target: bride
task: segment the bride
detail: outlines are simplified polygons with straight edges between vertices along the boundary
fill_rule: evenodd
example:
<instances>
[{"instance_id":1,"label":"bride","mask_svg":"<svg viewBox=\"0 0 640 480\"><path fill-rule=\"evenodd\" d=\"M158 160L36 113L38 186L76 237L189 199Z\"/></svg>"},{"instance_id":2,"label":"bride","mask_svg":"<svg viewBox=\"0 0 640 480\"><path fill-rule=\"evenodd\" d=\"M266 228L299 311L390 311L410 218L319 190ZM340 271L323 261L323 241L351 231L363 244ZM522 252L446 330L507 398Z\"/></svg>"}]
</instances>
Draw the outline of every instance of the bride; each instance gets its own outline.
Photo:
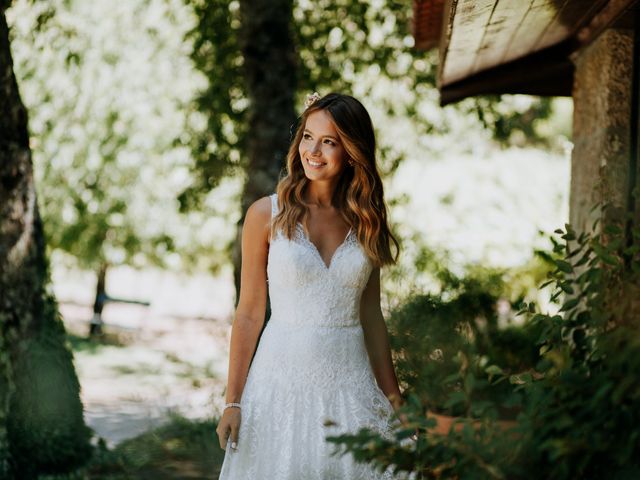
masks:
<instances>
[{"instance_id":1,"label":"bride","mask_svg":"<svg viewBox=\"0 0 640 480\"><path fill-rule=\"evenodd\" d=\"M364 106L352 96L334 93L321 97L316 93L309 97L287 157L287 175L281 179L274 194L257 200L248 209L242 233L241 291L231 333L226 405L216 431L225 454L220 480L392 479L392 473L375 471L368 464L356 463L350 454L338 455L324 437L344 433L354 433L365 426L391 439L402 400L390 353L388 334L380 306L380 267L396 262L400 246L389 230L381 180L376 167L375 138L371 120ZM267 290L271 301L272 313L265 325Z\"/></svg>"}]
</instances>

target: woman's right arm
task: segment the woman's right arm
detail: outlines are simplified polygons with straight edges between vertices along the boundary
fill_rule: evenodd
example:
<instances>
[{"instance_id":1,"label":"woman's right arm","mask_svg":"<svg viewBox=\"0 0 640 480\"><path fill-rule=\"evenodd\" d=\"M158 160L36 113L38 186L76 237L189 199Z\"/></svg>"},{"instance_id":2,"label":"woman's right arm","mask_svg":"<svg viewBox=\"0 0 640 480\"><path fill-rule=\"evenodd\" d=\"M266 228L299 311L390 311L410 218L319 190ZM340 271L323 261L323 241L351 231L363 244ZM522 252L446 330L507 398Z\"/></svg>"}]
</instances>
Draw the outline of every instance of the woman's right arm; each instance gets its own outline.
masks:
<instances>
[{"instance_id":1,"label":"woman's right arm","mask_svg":"<svg viewBox=\"0 0 640 480\"><path fill-rule=\"evenodd\" d=\"M251 360L255 350L258 338L265 320L267 292L267 280L266 271L268 250L269 226L271 215L271 198L263 197L252 204L247 211L242 231L242 251L240 293L231 333L226 403L240 402ZM217 430L221 448L226 449L227 438L231 435L232 447L238 443L238 433L240 422L240 410L231 406L224 411Z\"/></svg>"}]
</instances>

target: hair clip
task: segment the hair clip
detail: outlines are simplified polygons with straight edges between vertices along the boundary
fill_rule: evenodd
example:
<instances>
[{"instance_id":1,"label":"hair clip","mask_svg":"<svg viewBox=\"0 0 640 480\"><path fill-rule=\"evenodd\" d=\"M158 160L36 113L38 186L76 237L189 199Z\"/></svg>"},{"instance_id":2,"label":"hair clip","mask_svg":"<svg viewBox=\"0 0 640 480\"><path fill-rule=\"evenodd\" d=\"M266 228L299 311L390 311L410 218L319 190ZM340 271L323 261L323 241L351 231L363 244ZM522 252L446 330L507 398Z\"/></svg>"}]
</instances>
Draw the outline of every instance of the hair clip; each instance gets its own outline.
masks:
<instances>
[{"instance_id":1,"label":"hair clip","mask_svg":"<svg viewBox=\"0 0 640 480\"><path fill-rule=\"evenodd\" d=\"M318 92L313 92L312 94L308 94L304 104L305 106L305 110L315 103L315 102L321 98L321 97Z\"/></svg>"}]
</instances>

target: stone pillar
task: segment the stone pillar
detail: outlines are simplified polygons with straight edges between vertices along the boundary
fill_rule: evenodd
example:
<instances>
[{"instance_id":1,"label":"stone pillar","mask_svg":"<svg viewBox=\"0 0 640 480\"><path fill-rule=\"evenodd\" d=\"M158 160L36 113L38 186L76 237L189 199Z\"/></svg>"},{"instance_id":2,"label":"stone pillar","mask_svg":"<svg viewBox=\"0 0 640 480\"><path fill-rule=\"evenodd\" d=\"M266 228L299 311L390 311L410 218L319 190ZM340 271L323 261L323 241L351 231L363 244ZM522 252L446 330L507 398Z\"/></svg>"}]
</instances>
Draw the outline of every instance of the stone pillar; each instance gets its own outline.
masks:
<instances>
[{"instance_id":1,"label":"stone pillar","mask_svg":"<svg viewBox=\"0 0 640 480\"><path fill-rule=\"evenodd\" d=\"M574 59L576 69L573 88L574 112L573 141L574 147L572 157L570 203L570 222L578 232L589 231L596 218L601 217L601 224L623 223L628 213L632 210L635 227L640 226L640 197L636 194L634 202L629 202L630 190L638 193L638 174L632 176L632 169L639 167L631 160L634 154L632 146L633 137L638 135L638 131L631 131L634 46L634 30L608 29L591 44L580 51ZM613 320L640 326L640 283L623 280L621 284L605 286L612 306L616 306ZM603 215L598 211L590 212L595 203L610 203L610 208ZM630 184L635 177L635 185Z\"/></svg>"},{"instance_id":2,"label":"stone pillar","mask_svg":"<svg viewBox=\"0 0 640 480\"><path fill-rule=\"evenodd\" d=\"M573 93L574 104L573 131L574 150L572 156L570 202L570 222L577 231L589 231L593 222L597 217L597 212L589 213L596 202L611 202L613 207L609 214L609 220L620 220L626 211L629 187L630 149L631 88L633 69L633 30L608 29L591 44L579 52L574 60L575 70Z\"/></svg>"}]
</instances>

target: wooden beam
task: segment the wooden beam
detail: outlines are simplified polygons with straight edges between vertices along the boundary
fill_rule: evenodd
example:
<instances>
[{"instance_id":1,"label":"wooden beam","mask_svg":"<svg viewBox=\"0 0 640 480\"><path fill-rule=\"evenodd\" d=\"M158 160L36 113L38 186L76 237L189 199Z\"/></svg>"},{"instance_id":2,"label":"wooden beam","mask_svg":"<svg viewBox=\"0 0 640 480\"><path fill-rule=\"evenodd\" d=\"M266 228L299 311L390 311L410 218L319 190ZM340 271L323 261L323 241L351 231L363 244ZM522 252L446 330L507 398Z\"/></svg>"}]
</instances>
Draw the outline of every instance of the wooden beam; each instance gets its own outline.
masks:
<instances>
[{"instance_id":1,"label":"wooden beam","mask_svg":"<svg viewBox=\"0 0 640 480\"><path fill-rule=\"evenodd\" d=\"M439 78L439 86L445 86L472 76L480 72L527 56L558 44L570 38L607 4L607 0L593 0L586 4L583 0L520 0L516 1L502 0L451 0L445 9L446 25L444 40L445 46L444 55L441 59Z\"/></svg>"},{"instance_id":2,"label":"wooden beam","mask_svg":"<svg viewBox=\"0 0 640 480\"><path fill-rule=\"evenodd\" d=\"M500 66L480 72L457 82L440 87L440 102L443 106L463 99L467 97L485 94L494 94L517 93L546 96L571 96L573 79L573 63L569 60L568 55L575 48L572 41L567 41L562 43Z\"/></svg>"},{"instance_id":3,"label":"wooden beam","mask_svg":"<svg viewBox=\"0 0 640 480\"><path fill-rule=\"evenodd\" d=\"M585 26L578 31L576 37L582 46L590 44L597 36L601 34L603 30L610 26L626 14L631 15L629 11L634 5L638 3L638 0L610 0L602 10L592 17L591 21Z\"/></svg>"},{"instance_id":4,"label":"wooden beam","mask_svg":"<svg viewBox=\"0 0 640 480\"><path fill-rule=\"evenodd\" d=\"M497 0L454 0L448 15L448 20L446 54L444 61L441 65L441 83L445 84L462 79L472 74L475 59L484 35L485 28L490 18Z\"/></svg>"}]
</instances>

